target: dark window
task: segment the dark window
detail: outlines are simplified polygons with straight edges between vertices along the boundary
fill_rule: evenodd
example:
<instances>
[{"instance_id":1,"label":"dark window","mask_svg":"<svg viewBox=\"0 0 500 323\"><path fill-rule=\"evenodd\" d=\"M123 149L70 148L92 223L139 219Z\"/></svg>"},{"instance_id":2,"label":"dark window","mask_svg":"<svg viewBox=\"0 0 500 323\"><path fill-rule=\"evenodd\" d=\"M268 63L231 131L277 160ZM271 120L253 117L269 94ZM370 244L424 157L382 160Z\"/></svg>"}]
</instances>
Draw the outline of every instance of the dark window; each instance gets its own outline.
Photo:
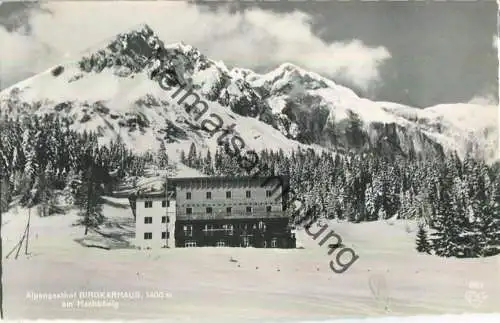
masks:
<instances>
[{"instance_id":1,"label":"dark window","mask_svg":"<svg viewBox=\"0 0 500 323\"><path fill-rule=\"evenodd\" d=\"M212 207L207 207L206 209L206 213L209 214L213 213L212 212Z\"/></svg>"},{"instance_id":2,"label":"dark window","mask_svg":"<svg viewBox=\"0 0 500 323\"><path fill-rule=\"evenodd\" d=\"M264 223L261 221L260 221L258 226L260 230L264 231L266 230L266 226L265 223Z\"/></svg>"},{"instance_id":3,"label":"dark window","mask_svg":"<svg viewBox=\"0 0 500 323\"><path fill-rule=\"evenodd\" d=\"M167 217L166 216L162 216L162 223L166 223L166 219Z\"/></svg>"},{"instance_id":4,"label":"dark window","mask_svg":"<svg viewBox=\"0 0 500 323\"><path fill-rule=\"evenodd\" d=\"M229 199L231 198L231 191L227 191L226 194L226 198Z\"/></svg>"},{"instance_id":5,"label":"dark window","mask_svg":"<svg viewBox=\"0 0 500 323\"><path fill-rule=\"evenodd\" d=\"M211 192L206 192L206 197L207 199L211 199L212 197Z\"/></svg>"},{"instance_id":6,"label":"dark window","mask_svg":"<svg viewBox=\"0 0 500 323\"><path fill-rule=\"evenodd\" d=\"M246 212L249 213L253 212L252 211L252 207L248 206L246 208Z\"/></svg>"},{"instance_id":7,"label":"dark window","mask_svg":"<svg viewBox=\"0 0 500 323\"><path fill-rule=\"evenodd\" d=\"M271 206L267 206L266 209L267 212L271 212L272 208Z\"/></svg>"},{"instance_id":8,"label":"dark window","mask_svg":"<svg viewBox=\"0 0 500 323\"><path fill-rule=\"evenodd\" d=\"M193 232L193 228L192 225L184 225L183 227L184 235L187 236L192 236Z\"/></svg>"},{"instance_id":9,"label":"dark window","mask_svg":"<svg viewBox=\"0 0 500 323\"><path fill-rule=\"evenodd\" d=\"M169 207L170 205L169 201L165 200L163 200L162 203L162 207L165 208L165 207Z\"/></svg>"},{"instance_id":10,"label":"dark window","mask_svg":"<svg viewBox=\"0 0 500 323\"><path fill-rule=\"evenodd\" d=\"M272 195L272 191L270 190L266 190L266 197L271 197Z\"/></svg>"},{"instance_id":11,"label":"dark window","mask_svg":"<svg viewBox=\"0 0 500 323\"><path fill-rule=\"evenodd\" d=\"M217 231L216 227L215 226L210 224L206 224L204 229L203 229L205 236L213 236L215 231Z\"/></svg>"},{"instance_id":12,"label":"dark window","mask_svg":"<svg viewBox=\"0 0 500 323\"><path fill-rule=\"evenodd\" d=\"M191 192L186 192L186 199L189 200L191 199Z\"/></svg>"},{"instance_id":13,"label":"dark window","mask_svg":"<svg viewBox=\"0 0 500 323\"><path fill-rule=\"evenodd\" d=\"M186 208L186 214L192 214L192 208Z\"/></svg>"},{"instance_id":14,"label":"dark window","mask_svg":"<svg viewBox=\"0 0 500 323\"><path fill-rule=\"evenodd\" d=\"M145 240L149 240L152 239L152 233L150 232L145 232L144 234L144 238Z\"/></svg>"},{"instance_id":15,"label":"dark window","mask_svg":"<svg viewBox=\"0 0 500 323\"><path fill-rule=\"evenodd\" d=\"M144 219L144 223L147 224L151 224L152 222L152 217L145 217Z\"/></svg>"},{"instance_id":16,"label":"dark window","mask_svg":"<svg viewBox=\"0 0 500 323\"><path fill-rule=\"evenodd\" d=\"M152 208L152 201L145 201L145 208Z\"/></svg>"},{"instance_id":17,"label":"dark window","mask_svg":"<svg viewBox=\"0 0 500 323\"><path fill-rule=\"evenodd\" d=\"M251 198L251 191L246 191L246 196L247 198Z\"/></svg>"},{"instance_id":18,"label":"dark window","mask_svg":"<svg viewBox=\"0 0 500 323\"><path fill-rule=\"evenodd\" d=\"M170 232L162 232L162 239L169 239L170 234L168 233Z\"/></svg>"},{"instance_id":19,"label":"dark window","mask_svg":"<svg viewBox=\"0 0 500 323\"><path fill-rule=\"evenodd\" d=\"M223 229L225 234L228 235L232 236L234 232L234 228L232 224L226 224L222 226L222 230Z\"/></svg>"},{"instance_id":20,"label":"dark window","mask_svg":"<svg viewBox=\"0 0 500 323\"><path fill-rule=\"evenodd\" d=\"M231 214L232 210L232 208L231 207L227 207L226 210L227 214Z\"/></svg>"},{"instance_id":21,"label":"dark window","mask_svg":"<svg viewBox=\"0 0 500 323\"><path fill-rule=\"evenodd\" d=\"M166 219L167 223L170 223L170 219L168 215L167 217L167 221Z\"/></svg>"}]
</instances>

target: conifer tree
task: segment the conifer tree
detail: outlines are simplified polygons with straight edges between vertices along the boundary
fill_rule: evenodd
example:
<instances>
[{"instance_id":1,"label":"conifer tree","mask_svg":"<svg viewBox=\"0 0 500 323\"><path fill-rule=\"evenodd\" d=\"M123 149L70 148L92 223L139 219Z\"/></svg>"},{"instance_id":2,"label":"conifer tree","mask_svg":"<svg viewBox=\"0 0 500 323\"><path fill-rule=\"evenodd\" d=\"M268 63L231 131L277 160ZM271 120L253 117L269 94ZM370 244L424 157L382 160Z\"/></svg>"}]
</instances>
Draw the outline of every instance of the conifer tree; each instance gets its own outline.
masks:
<instances>
[{"instance_id":1,"label":"conifer tree","mask_svg":"<svg viewBox=\"0 0 500 323\"><path fill-rule=\"evenodd\" d=\"M187 165L187 160L186 155L184 150L182 150L180 154L180 162L183 164Z\"/></svg>"},{"instance_id":2,"label":"conifer tree","mask_svg":"<svg viewBox=\"0 0 500 323\"><path fill-rule=\"evenodd\" d=\"M196 147L194 143L191 143L187 158L187 166L192 167L194 167L196 162L197 156L197 154Z\"/></svg>"},{"instance_id":3,"label":"conifer tree","mask_svg":"<svg viewBox=\"0 0 500 323\"><path fill-rule=\"evenodd\" d=\"M160 148L158 152L158 165L161 169L165 169L167 166L169 162L166 147L164 141L162 141L160 145Z\"/></svg>"},{"instance_id":4,"label":"conifer tree","mask_svg":"<svg viewBox=\"0 0 500 323\"><path fill-rule=\"evenodd\" d=\"M430 254L431 252L431 246L429 242L427 237L427 233L423 225L419 225L418 232L417 230L416 244L416 248L418 252L424 252Z\"/></svg>"},{"instance_id":5,"label":"conifer tree","mask_svg":"<svg viewBox=\"0 0 500 323\"><path fill-rule=\"evenodd\" d=\"M213 175L214 173L213 164L211 155L210 150L207 150L207 153L205 158L203 162L203 173L207 174L208 175Z\"/></svg>"},{"instance_id":6,"label":"conifer tree","mask_svg":"<svg viewBox=\"0 0 500 323\"><path fill-rule=\"evenodd\" d=\"M80 209L79 213L80 219L79 224L84 225L85 227L85 235L87 235L89 228L95 228L104 222L104 217L102 213L101 188L97 175L91 152L87 151L85 158L85 164L87 164L87 169L82 177L75 199L75 203Z\"/></svg>"},{"instance_id":7,"label":"conifer tree","mask_svg":"<svg viewBox=\"0 0 500 323\"><path fill-rule=\"evenodd\" d=\"M0 172L1 176L0 178L2 189L0 192L0 211L4 211L3 212L7 211L9 204L11 200L11 195L10 184L7 177L5 176L7 175L5 171L2 174L2 168L0 164Z\"/></svg>"},{"instance_id":8,"label":"conifer tree","mask_svg":"<svg viewBox=\"0 0 500 323\"><path fill-rule=\"evenodd\" d=\"M49 162L43 172L40 172L36 180L36 183L34 189L34 202L38 202L39 206L38 211L40 216L48 216L56 212L56 203L54 191L53 182L55 178L55 173L51 162Z\"/></svg>"},{"instance_id":9,"label":"conifer tree","mask_svg":"<svg viewBox=\"0 0 500 323\"><path fill-rule=\"evenodd\" d=\"M368 185L365 191L365 209L367 213L367 220L372 220L376 219L375 212L376 208L374 207L376 206L375 201L376 198L371 185L372 184Z\"/></svg>"},{"instance_id":10,"label":"conifer tree","mask_svg":"<svg viewBox=\"0 0 500 323\"><path fill-rule=\"evenodd\" d=\"M482 256L490 256L500 254L500 178L492 180L490 191L490 196L482 205L482 217L479 229L482 234L481 237L481 250Z\"/></svg>"}]
</instances>

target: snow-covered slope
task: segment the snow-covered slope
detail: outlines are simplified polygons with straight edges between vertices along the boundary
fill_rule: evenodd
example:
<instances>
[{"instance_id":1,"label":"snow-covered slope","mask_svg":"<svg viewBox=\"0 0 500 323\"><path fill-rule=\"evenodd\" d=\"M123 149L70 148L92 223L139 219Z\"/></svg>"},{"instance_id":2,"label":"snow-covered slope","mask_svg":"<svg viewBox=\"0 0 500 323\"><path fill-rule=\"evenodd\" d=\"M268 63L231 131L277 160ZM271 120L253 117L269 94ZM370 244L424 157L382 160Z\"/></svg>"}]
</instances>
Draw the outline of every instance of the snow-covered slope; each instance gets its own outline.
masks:
<instances>
[{"instance_id":1,"label":"snow-covered slope","mask_svg":"<svg viewBox=\"0 0 500 323\"><path fill-rule=\"evenodd\" d=\"M199 121L186 112L186 106L192 103L193 98L188 98L184 104L177 104L177 98L172 100L172 94L179 88L166 85L160 86L159 79L152 79L151 73L160 65L157 61L145 62L140 50L135 49L130 53L118 53L111 50L116 44L112 43L107 48L88 55L80 61L54 67L33 77L0 92L0 111L11 115L32 113L39 115L56 113L70 121L72 129L98 131L103 144L119 136L136 151L144 151L158 148L161 140L167 140L169 153L174 155L194 142L201 148L210 148L213 152L217 145L217 139L223 132L216 133L212 136L200 127L204 120L218 121L208 116L215 113L223 122L220 126L225 129L234 124L233 132L240 135L247 146L257 150L268 148L282 148L287 150L301 146L298 142L289 139L279 131L253 117L235 113L218 102L206 99L209 104L209 109ZM200 95L205 96L210 94L214 85L224 76L227 70L222 64L209 61L191 47L183 44L175 44L166 47L167 54L177 58L177 63L188 71L193 68L198 72L184 75ZM246 90L233 82L228 85L221 95L227 97L228 101L243 100ZM136 34L148 33L149 29L146 25L144 30L140 30L119 36L115 42L122 42L124 37L137 47L123 45L124 49L137 48L144 44L135 39ZM145 41L155 40L154 36L148 36ZM157 42L152 47L164 46ZM256 94L252 90L249 96Z\"/></svg>"},{"instance_id":2,"label":"snow-covered slope","mask_svg":"<svg viewBox=\"0 0 500 323\"><path fill-rule=\"evenodd\" d=\"M402 117L407 121L418 125L419 128L430 137L450 150L455 150L462 156L468 152L490 161L500 159L500 153L498 125L499 117L499 107L494 105L481 105L469 103L443 104L438 105L419 110L392 104L385 105L385 109L397 116Z\"/></svg>"},{"instance_id":3,"label":"snow-covered slope","mask_svg":"<svg viewBox=\"0 0 500 323\"><path fill-rule=\"evenodd\" d=\"M84 228L73 225L77 219L76 211L48 217L37 217L32 209L30 229L29 256L25 256L24 244L17 261L13 255L4 260L5 315L7 319L158 319L164 322L288 322L322 321L342 317L459 313L470 312L497 312L500 295L500 284L494 282L500 277L500 256L478 259L439 258L431 255L419 254L415 249L415 223L397 220L392 226L382 221L357 224L330 222L329 227L342 237L343 243L354 250L359 257L344 274L336 274L329 267L330 261L335 261L338 252L328 255L327 244L321 246L303 231L297 232L297 239L304 249L216 248L217 247L140 250L130 248L134 225L127 199L107 198L103 208L107 221L99 231L107 236L92 231L84 237ZM28 213L25 208L12 208L4 217L4 249L8 252L14 247L25 229ZM143 297L138 299L80 296L67 300L74 303L73 309L61 306L62 299L31 299L29 293L69 293L86 291L141 293ZM77 305L78 301L107 301L106 307ZM90 244L111 248L111 250L87 248L81 245ZM163 292L164 297L149 298L146 293ZM349 260L350 255L342 254L342 259ZM393 322L403 322L401 316ZM317 232L318 228L313 227L310 232Z\"/></svg>"},{"instance_id":4,"label":"snow-covered slope","mask_svg":"<svg viewBox=\"0 0 500 323\"><path fill-rule=\"evenodd\" d=\"M215 149L220 132L212 136L201 128L203 122L213 113L221 117L223 130L235 124L233 132L243 139L247 148L259 150L265 148L289 150L300 146L307 147L337 149L377 149L389 154L408 154L418 152L428 155L438 155L445 151L457 150L462 156L471 151L481 158L493 159L497 149L497 107L462 104L443 105L424 109L419 109L388 102L376 102L360 97L351 90L317 74L285 62L270 73L261 75L247 69L237 68L230 70L223 63L211 60L190 45L180 43L165 45L148 26L144 25L122 34L113 39L92 48L80 60L59 65L0 92L0 111L11 115L32 113L40 115L55 113L67 119L73 129L98 131L103 144L119 136L137 152L158 148L160 140L167 140L169 152L174 156L193 141L201 148ZM190 88L208 103L209 109L198 121L186 111L193 100L192 96L184 102L177 102L185 93L172 97L179 87ZM359 124L360 131L353 131L352 122Z\"/></svg>"},{"instance_id":5,"label":"snow-covered slope","mask_svg":"<svg viewBox=\"0 0 500 323\"><path fill-rule=\"evenodd\" d=\"M300 138L300 135L312 130L316 136L315 142L324 140L321 132L335 131L336 143L351 148L348 138L342 138L343 128L337 130L339 123L352 117L360 117L366 135L363 144L374 145L388 139L397 144L397 149L407 152L411 149L418 151L433 150L455 151L462 156L471 153L478 157L490 160L497 158L498 142L498 107L493 105L483 105L459 103L455 104L447 104L421 109L390 102L379 102L361 98L355 92L316 73L310 72L289 63L285 63L268 73L261 75L239 69L233 70L233 74L244 77L261 95L270 106L273 112L282 117L282 128L295 138Z\"/></svg>"}]
</instances>

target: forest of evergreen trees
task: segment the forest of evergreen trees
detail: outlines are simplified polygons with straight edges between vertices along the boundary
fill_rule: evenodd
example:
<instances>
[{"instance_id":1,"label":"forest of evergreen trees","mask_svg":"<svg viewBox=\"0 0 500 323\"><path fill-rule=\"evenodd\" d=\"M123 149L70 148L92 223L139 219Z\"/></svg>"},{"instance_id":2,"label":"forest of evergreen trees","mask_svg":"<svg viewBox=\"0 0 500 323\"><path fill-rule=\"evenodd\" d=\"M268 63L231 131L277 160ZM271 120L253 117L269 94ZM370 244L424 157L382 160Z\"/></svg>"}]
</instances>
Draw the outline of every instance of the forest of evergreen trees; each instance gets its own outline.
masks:
<instances>
[{"instance_id":1,"label":"forest of evergreen trees","mask_svg":"<svg viewBox=\"0 0 500 323\"><path fill-rule=\"evenodd\" d=\"M290 199L301 202L300 211L289 209L293 224L309 224L319 218L333 218L354 222L383 220L393 218L419 220L420 226L416 238L418 251L429 252L442 256L472 257L493 255L500 252L500 164L488 165L471 157L461 160L454 154L442 159L385 156L374 152L337 154L299 149L287 155L281 150L276 151L266 150L259 152L259 167L250 174L239 165L238 156L229 155L221 146L214 152L200 153L193 143L187 153L181 152L181 162L206 174L227 176L252 175L257 171L260 176L288 175L293 194ZM0 206L4 211L15 196L21 205L30 207L37 206L40 215L44 216L63 211L59 209L57 199L60 195L72 197L72 203L80 209L81 223L86 228L98 226L103 220L101 196L114 190L121 181L127 177L144 175L146 165L152 164L165 169L169 163L166 147L162 144L159 152L136 155L119 139L106 146L98 145L98 135L94 133L79 133L70 129L70 125L66 120L48 115L43 117L31 116L21 120L2 115L0 119L0 168L2 187Z\"/></svg>"},{"instance_id":2,"label":"forest of evergreen trees","mask_svg":"<svg viewBox=\"0 0 500 323\"><path fill-rule=\"evenodd\" d=\"M143 174L146 163L153 159L150 155L136 156L119 140L107 146L98 147L98 137L96 133L78 133L70 129L68 121L48 115L43 117L33 116L21 119L12 119L3 114L0 118L0 172L2 176L2 193L0 197L0 206L4 212L14 197L19 197L20 204L27 207L37 206L40 216L47 216L61 211L58 206L58 197L66 196L79 208L82 218L81 222L86 228L98 225L103 219L101 208L101 196L115 187L125 176L139 176Z\"/></svg>"},{"instance_id":3,"label":"forest of evergreen trees","mask_svg":"<svg viewBox=\"0 0 500 323\"><path fill-rule=\"evenodd\" d=\"M442 159L423 160L399 157L394 161L375 153L345 154L318 153L311 149L294 151L288 157L282 150L276 151L263 150L259 154L259 176L289 175L291 187L296 196L292 198L303 203L300 214L291 214L291 218L303 221L304 215L310 223L321 217L338 219L356 222L394 218L405 219L418 219L422 225L419 231L418 246L419 251L427 252L431 249L440 256L475 257L500 253L500 163L490 166L483 162L470 158L461 161L456 154ZM181 153L181 162L208 175L222 175L226 176L251 175L240 167L236 157L227 154L220 146L213 156L209 150L203 157L192 144L188 152Z\"/></svg>"}]
</instances>

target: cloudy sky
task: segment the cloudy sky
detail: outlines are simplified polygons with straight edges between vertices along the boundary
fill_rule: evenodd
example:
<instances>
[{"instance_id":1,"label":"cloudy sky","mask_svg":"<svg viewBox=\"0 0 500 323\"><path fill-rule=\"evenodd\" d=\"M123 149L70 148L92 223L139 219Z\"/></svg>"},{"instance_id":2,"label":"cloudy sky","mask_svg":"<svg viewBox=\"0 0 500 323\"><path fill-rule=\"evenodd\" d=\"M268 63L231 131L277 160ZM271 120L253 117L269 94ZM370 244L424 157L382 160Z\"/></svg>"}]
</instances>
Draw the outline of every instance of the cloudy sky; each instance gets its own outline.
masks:
<instances>
[{"instance_id":1,"label":"cloudy sky","mask_svg":"<svg viewBox=\"0 0 500 323\"><path fill-rule=\"evenodd\" d=\"M4 88L53 65L78 56L87 48L106 43L110 37L142 23L148 23L165 43L183 41L196 47L213 59L223 61L230 67L236 66L250 68L262 73L284 62L291 62L329 77L342 84L349 86L361 95L372 99L391 101L422 107L443 103L466 102L488 102L498 98L496 36L496 2L487 0L475 2L362 2L353 0L348 2L304 2L299 0L274 2L217 2L205 1L192 4L181 2L64 2L40 4L4 3L0 5L0 88Z\"/></svg>"}]
</instances>

